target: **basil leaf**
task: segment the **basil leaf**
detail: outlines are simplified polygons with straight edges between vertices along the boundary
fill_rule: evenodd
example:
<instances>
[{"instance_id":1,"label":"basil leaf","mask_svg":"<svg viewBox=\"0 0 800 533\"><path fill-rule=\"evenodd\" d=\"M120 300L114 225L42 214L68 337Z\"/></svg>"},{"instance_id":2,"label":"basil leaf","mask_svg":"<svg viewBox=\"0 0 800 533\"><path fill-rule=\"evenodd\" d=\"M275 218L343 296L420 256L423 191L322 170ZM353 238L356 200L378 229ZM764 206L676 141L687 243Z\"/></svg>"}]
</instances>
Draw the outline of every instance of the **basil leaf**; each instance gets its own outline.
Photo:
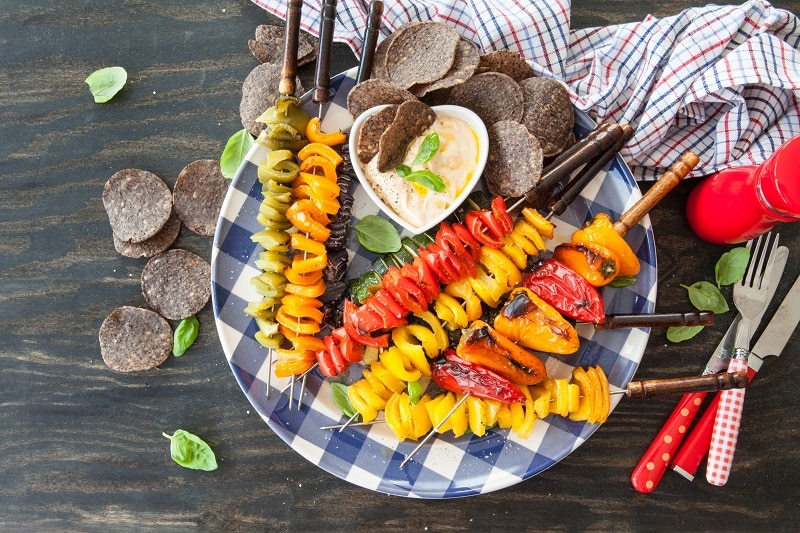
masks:
<instances>
[{"instance_id":1,"label":"basil leaf","mask_svg":"<svg viewBox=\"0 0 800 533\"><path fill-rule=\"evenodd\" d=\"M408 382L407 386L408 394L411 404L413 405L417 404L421 397L423 392L423 387L419 381L414 381L412 382Z\"/></svg>"},{"instance_id":2,"label":"basil leaf","mask_svg":"<svg viewBox=\"0 0 800 533\"><path fill-rule=\"evenodd\" d=\"M413 171L411 169L408 165L401 164L396 167L395 170L397 173L401 178L404 178Z\"/></svg>"},{"instance_id":3,"label":"basil leaf","mask_svg":"<svg viewBox=\"0 0 800 533\"><path fill-rule=\"evenodd\" d=\"M436 192L444 192L446 188L444 182L440 176L428 170L417 170L401 177L406 180L423 186Z\"/></svg>"},{"instance_id":4,"label":"basil leaf","mask_svg":"<svg viewBox=\"0 0 800 533\"><path fill-rule=\"evenodd\" d=\"M374 215L365 215L353 228L360 244L368 250L377 253L386 253L395 252L399 250L401 246L401 242L399 234L396 228L387 220L381 217Z\"/></svg>"},{"instance_id":5,"label":"basil leaf","mask_svg":"<svg viewBox=\"0 0 800 533\"><path fill-rule=\"evenodd\" d=\"M123 87L127 80L127 73L125 69L118 66L101 68L93 72L85 79L85 83L89 86L89 89L94 98L95 103L105 103L115 96Z\"/></svg>"},{"instance_id":6,"label":"basil leaf","mask_svg":"<svg viewBox=\"0 0 800 533\"><path fill-rule=\"evenodd\" d=\"M191 316L182 320L176 328L174 332L173 351L173 355L176 357L183 355L190 346L191 346L198 336L200 324L196 316Z\"/></svg>"},{"instance_id":7,"label":"basil leaf","mask_svg":"<svg viewBox=\"0 0 800 533\"><path fill-rule=\"evenodd\" d=\"M220 158L220 165L223 176L228 179L232 179L244 160L247 153L255 142L252 136L247 129L242 129L229 138L223 151Z\"/></svg>"},{"instance_id":8,"label":"basil leaf","mask_svg":"<svg viewBox=\"0 0 800 533\"><path fill-rule=\"evenodd\" d=\"M716 314L721 314L729 311L729 307L724 297L717 286L706 281L700 281L688 286L681 284L680 286L687 289L689 298L692 304L699 310L706 310L714 312Z\"/></svg>"},{"instance_id":9,"label":"basil leaf","mask_svg":"<svg viewBox=\"0 0 800 533\"><path fill-rule=\"evenodd\" d=\"M423 139L418 152L411 164L413 166L421 165L431 160L438 151L440 142L438 134L436 132L432 132Z\"/></svg>"},{"instance_id":10,"label":"basil leaf","mask_svg":"<svg viewBox=\"0 0 800 533\"><path fill-rule=\"evenodd\" d=\"M750 257L750 250L745 247L737 247L723 254L717 262L715 266L715 275L717 286L719 287L736 283L741 280L745 273Z\"/></svg>"},{"instance_id":11,"label":"basil leaf","mask_svg":"<svg viewBox=\"0 0 800 533\"><path fill-rule=\"evenodd\" d=\"M679 326L677 327L670 327L667 329L666 336L669 341L676 343L691 339L699 333L705 326Z\"/></svg>"},{"instance_id":12,"label":"basil leaf","mask_svg":"<svg viewBox=\"0 0 800 533\"><path fill-rule=\"evenodd\" d=\"M170 447L171 458L178 464L187 468L208 471L216 470L218 467L214 452L207 443L197 436L182 429L179 429L171 436L166 433L161 434L171 440Z\"/></svg>"},{"instance_id":13,"label":"basil leaf","mask_svg":"<svg viewBox=\"0 0 800 533\"><path fill-rule=\"evenodd\" d=\"M353 417L357 413L350 401L347 392L348 387L341 383L333 382L331 383L332 391L332 396L334 404L341 409L345 416L349 418Z\"/></svg>"},{"instance_id":14,"label":"basil leaf","mask_svg":"<svg viewBox=\"0 0 800 533\"><path fill-rule=\"evenodd\" d=\"M618 276L608 285L611 287L620 288L629 286L634 284L639 280L634 276Z\"/></svg>"}]
</instances>

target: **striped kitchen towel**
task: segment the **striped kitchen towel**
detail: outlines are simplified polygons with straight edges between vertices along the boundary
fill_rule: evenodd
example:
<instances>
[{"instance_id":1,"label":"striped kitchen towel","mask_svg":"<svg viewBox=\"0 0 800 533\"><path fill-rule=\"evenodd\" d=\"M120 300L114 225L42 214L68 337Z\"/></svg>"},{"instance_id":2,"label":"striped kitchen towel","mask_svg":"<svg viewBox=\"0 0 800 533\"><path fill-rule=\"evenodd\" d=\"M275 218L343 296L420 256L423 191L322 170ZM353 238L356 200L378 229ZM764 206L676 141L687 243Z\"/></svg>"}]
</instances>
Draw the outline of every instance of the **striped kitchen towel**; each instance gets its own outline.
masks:
<instances>
[{"instance_id":1,"label":"striped kitchen towel","mask_svg":"<svg viewBox=\"0 0 800 533\"><path fill-rule=\"evenodd\" d=\"M383 7L382 38L408 21L431 20L445 22L486 52L503 48L518 51L530 62L536 75L560 79L570 90L574 105L598 122L607 120L631 124L637 132L622 153L638 180L654 180L689 148L701 155L693 176L707 175L732 166L760 163L784 142L800 133L800 20L793 14L757 0L734 6L708 6L688 9L670 18L649 17L640 22L571 31L569 0L512 1L508 0L386 0ZM338 0L335 40L347 43L359 58L369 2L364 0ZM304 3L301 27L314 35L319 25L320 2ZM285 2L274 0L251 0L276 16L285 17Z\"/></svg>"}]
</instances>

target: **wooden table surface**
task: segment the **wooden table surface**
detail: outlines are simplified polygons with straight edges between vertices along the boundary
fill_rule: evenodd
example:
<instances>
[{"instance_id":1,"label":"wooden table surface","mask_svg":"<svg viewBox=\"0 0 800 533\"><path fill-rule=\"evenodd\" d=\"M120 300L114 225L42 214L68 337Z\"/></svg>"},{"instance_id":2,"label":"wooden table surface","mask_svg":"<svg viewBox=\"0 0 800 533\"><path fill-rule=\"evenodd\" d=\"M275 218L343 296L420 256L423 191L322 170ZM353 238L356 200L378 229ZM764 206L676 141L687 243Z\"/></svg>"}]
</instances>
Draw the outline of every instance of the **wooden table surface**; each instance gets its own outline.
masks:
<instances>
[{"instance_id":1,"label":"wooden table surface","mask_svg":"<svg viewBox=\"0 0 800 533\"><path fill-rule=\"evenodd\" d=\"M158 370L138 375L114 374L101 360L97 334L102 320L120 305L146 306L138 282L144 262L116 254L100 196L104 183L117 170L134 167L151 170L172 186L180 170L192 160L219 157L227 138L241 127L238 111L242 81L256 63L246 45L258 24L278 21L247 0L80 1L68 2L0 0L0 332L0 531L252 530L269 531L356 530L360 531L561 530L655 531L664 530L790 530L798 524L798 467L800 339L794 334L781 359L770 360L749 390L733 473L727 487L712 487L700 475L693 483L668 471L656 492L646 496L632 490L628 475L678 400L622 401L607 423L573 454L538 476L496 493L456 500L424 501L386 496L354 486L322 471L285 445L254 412L234 379L221 348L210 304L200 314L201 332L196 344L180 359L171 358ZM683 208L693 183L683 183L651 213L659 261L658 311L686 311L686 293L678 284L713 278L713 266L725 249L696 239L686 224ZM652 332L637 378L653 378L698 373L733 317L731 312L718 318L718 324L687 343L669 344L663 331ZM573 27L588 27L672 15L695 2L599 0L573 3ZM183 469L171 461L162 432L179 428L200 434L216 451L220 469L210 473ZM94 104L83 80L92 70L114 64L124 65L130 75L126 88L107 105ZM800 226L784 225L779 230L792 255L779 291L783 295L800 272ZM211 240L183 229L176 245L210 258ZM355 58L345 46L336 45L332 73L356 65ZM306 86L311 86L313 66L299 70ZM800 1L776 2L797 13Z\"/></svg>"}]
</instances>

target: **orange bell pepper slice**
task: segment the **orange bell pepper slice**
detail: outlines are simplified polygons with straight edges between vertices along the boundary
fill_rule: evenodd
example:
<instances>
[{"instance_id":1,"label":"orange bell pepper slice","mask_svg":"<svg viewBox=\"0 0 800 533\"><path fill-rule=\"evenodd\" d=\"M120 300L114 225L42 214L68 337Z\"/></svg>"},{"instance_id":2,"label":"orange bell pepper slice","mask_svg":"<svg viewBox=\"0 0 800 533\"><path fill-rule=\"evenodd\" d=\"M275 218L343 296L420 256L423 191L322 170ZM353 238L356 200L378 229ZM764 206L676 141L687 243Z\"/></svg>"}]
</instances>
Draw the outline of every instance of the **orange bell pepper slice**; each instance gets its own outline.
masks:
<instances>
[{"instance_id":1,"label":"orange bell pepper slice","mask_svg":"<svg viewBox=\"0 0 800 533\"><path fill-rule=\"evenodd\" d=\"M321 131L321 122L319 117L312 117L307 124L305 132L307 140L312 143L320 143L329 146L335 146L344 143L347 139L346 135L340 130L334 132L326 133Z\"/></svg>"}]
</instances>

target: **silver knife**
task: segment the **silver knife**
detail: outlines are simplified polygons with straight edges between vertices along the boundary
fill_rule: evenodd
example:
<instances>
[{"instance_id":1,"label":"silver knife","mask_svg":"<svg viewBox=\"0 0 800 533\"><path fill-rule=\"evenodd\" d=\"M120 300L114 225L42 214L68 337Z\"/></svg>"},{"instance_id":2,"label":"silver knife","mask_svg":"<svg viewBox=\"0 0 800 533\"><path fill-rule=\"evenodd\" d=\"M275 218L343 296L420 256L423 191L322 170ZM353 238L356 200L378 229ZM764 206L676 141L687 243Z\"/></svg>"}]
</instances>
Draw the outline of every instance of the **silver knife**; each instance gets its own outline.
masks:
<instances>
[{"instance_id":1,"label":"silver knife","mask_svg":"<svg viewBox=\"0 0 800 533\"><path fill-rule=\"evenodd\" d=\"M651 492L656 488L672 459L686 435L686 431L696 415L707 393L706 392L684 394L680 401L634 469L631 475L631 483L635 490L645 493ZM727 368L732 352L739 318L738 314L706 364L703 375L720 372ZM777 249L773 259L773 274L770 279L768 299L771 301L782 275L788 255L788 249L782 246ZM675 466L673 461L673 469L691 480L697 468ZM710 430L705 440L704 458L710 442ZM763 316L763 311L753 322L755 329Z\"/></svg>"},{"instance_id":2,"label":"silver knife","mask_svg":"<svg viewBox=\"0 0 800 533\"><path fill-rule=\"evenodd\" d=\"M740 370L734 363L742 363L742 369L747 369L749 376L754 377L766 356L779 356L800 321L800 309L795 302L800 294L800 277L798 277L780 305L778 309L756 344L749 353L747 362L734 358L729 366L729 371ZM722 401L717 412L712 436L711 449L715 452L709 455L709 467L705 473L709 483L719 486L724 485L728 479L737 442L743 407L743 398L733 397L728 410Z\"/></svg>"},{"instance_id":3,"label":"silver knife","mask_svg":"<svg viewBox=\"0 0 800 533\"><path fill-rule=\"evenodd\" d=\"M694 477L709 449L718 399L716 397L695 425L690 434L686 436L682 445L673 458L670 464L670 468L682 476L691 481ZM734 320L724 336L720 341L714 353L708 362L705 372L714 373L727 369L734 345L737 324L740 320L738 313ZM788 255L788 249L782 245L776 251L773 266L775 275L771 276L768 297L770 303L781 279ZM756 330L762 319L765 311L770 305L766 305L763 312L756 317L752 331Z\"/></svg>"}]
</instances>

